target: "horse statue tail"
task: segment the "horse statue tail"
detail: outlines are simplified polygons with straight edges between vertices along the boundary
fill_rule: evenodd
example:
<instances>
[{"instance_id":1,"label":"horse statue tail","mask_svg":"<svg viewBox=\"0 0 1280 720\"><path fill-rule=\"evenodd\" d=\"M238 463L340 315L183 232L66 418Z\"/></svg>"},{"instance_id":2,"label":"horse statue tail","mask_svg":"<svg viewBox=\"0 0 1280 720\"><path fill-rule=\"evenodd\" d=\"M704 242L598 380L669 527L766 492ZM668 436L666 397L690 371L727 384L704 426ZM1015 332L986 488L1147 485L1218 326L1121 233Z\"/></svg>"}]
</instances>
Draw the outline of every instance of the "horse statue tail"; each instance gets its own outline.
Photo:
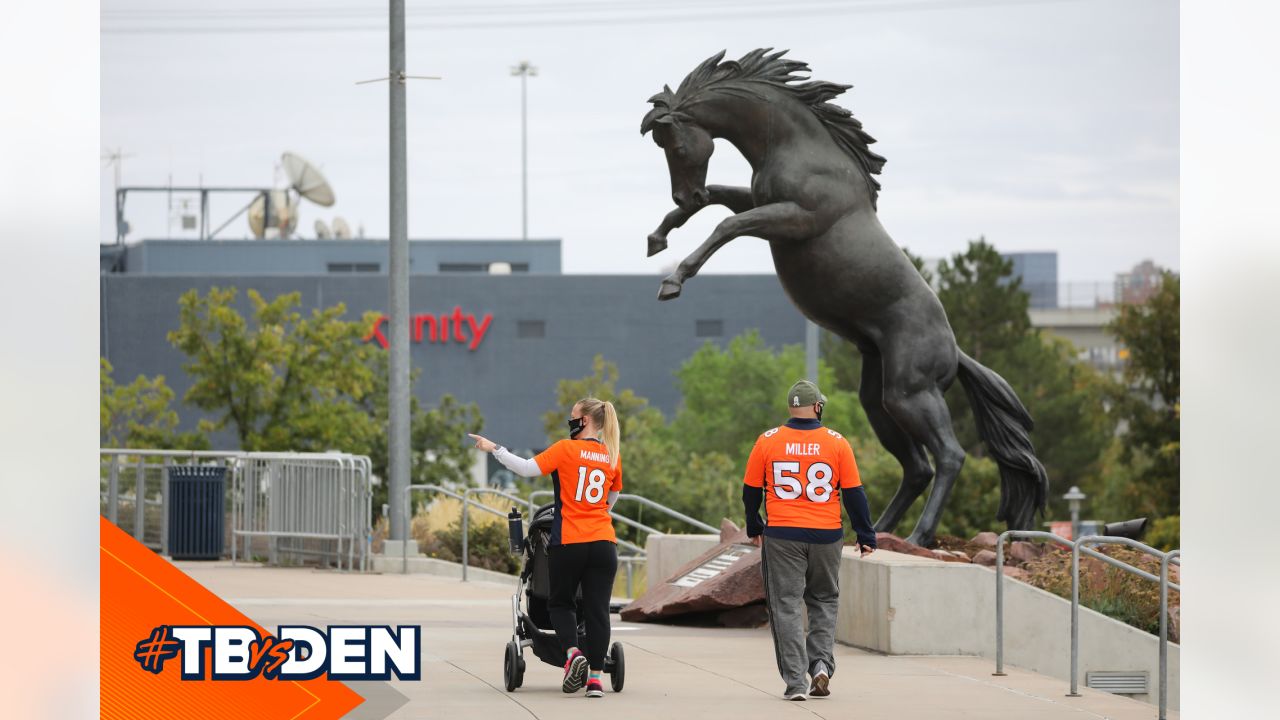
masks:
<instances>
[{"instance_id":1,"label":"horse statue tail","mask_svg":"<svg viewBox=\"0 0 1280 720\"><path fill-rule=\"evenodd\" d=\"M1001 495L997 519L1005 521L1010 529L1032 530L1036 512L1044 511L1049 487L1047 472L1035 455L1029 435L1034 421L1011 387L1000 375L960 351L958 374L974 412L978 433L997 462L1001 477Z\"/></svg>"}]
</instances>

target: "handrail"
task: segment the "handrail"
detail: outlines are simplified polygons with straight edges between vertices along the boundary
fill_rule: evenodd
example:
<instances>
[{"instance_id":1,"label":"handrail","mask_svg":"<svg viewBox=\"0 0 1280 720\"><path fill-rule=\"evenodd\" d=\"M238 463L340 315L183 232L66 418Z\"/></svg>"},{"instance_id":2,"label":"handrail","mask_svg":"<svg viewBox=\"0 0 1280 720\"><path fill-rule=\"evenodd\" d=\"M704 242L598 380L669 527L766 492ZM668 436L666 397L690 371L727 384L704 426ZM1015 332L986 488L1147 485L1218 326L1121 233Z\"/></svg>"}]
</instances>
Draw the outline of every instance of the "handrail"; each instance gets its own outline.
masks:
<instances>
[{"instance_id":1,"label":"handrail","mask_svg":"<svg viewBox=\"0 0 1280 720\"><path fill-rule=\"evenodd\" d=\"M407 574L408 568L407 544L411 526L412 516L410 499L412 491L417 490L433 491L465 502L464 496L440 486L432 484L410 484L404 488L405 538L401 541L402 559L402 574Z\"/></svg>"},{"instance_id":2,"label":"handrail","mask_svg":"<svg viewBox=\"0 0 1280 720\"><path fill-rule=\"evenodd\" d=\"M1180 587L1168 582L1167 575L1168 554L1129 538L1110 536L1087 535L1080 538L1073 543L1072 560L1071 652L1070 679L1070 697L1078 697L1079 609L1079 560L1082 549L1089 556L1098 558L1129 573L1153 580L1160 584L1162 595L1167 594L1167 589L1171 586L1180 591ZM1117 544L1133 548L1160 559L1162 566L1162 578L1090 549L1086 545ZM1167 676L1162 672L1159 681L1161 695L1167 693ZM1167 644L1167 625L1162 615L1162 634ZM1162 712L1159 720L1164 720Z\"/></svg>"},{"instance_id":3,"label":"handrail","mask_svg":"<svg viewBox=\"0 0 1280 720\"><path fill-rule=\"evenodd\" d=\"M469 507L472 503L468 498L473 494L485 493L506 498L520 504L525 503L524 499L499 490L485 487L471 487L463 491L462 536L462 581L467 581L467 577L469 562ZM506 518L504 513L482 503L476 502L475 506Z\"/></svg>"},{"instance_id":4,"label":"handrail","mask_svg":"<svg viewBox=\"0 0 1280 720\"><path fill-rule=\"evenodd\" d=\"M1071 548L1072 543L1059 535L1043 531L1009 530L999 535L996 550L996 667L995 676L1004 676L1003 667L1003 584L1004 544L1007 538L1020 538L1049 540Z\"/></svg>"},{"instance_id":5,"label":"handrail","mask_svg":"<svg viewBox=\"0 0 1280 720\"><path fill-rule=\"evenodd\" d=\"M1171 584L1168 580L1169 565L1172 561L1180 559L1180 548L1166 554L1161 563L1160 625L1160 642L1159 669L1161 680L1159 691L1159 720L1165 720L1167 713L1167 706L1168 642L1168 589Z\"/></svg>"},{"instance_id":6,"label":"handrail","mask_svg":"<svg viewBox=\"0 0 1280 720\"><path fill-rule=\"evenodd\" d=\"M1044 539L1072 548L1072 576L1070 697L1078 697L1079 619L1079 558L1082 553L1135 575L1158 582L1160 586L1160 617L1159 720L1165 720L1167 712L1167 680L1168 610L1167 601L1169 587L1180 591L1180 586L1168 580L1168 567L1172 564L1180 565L1180 549L1166 553L1129 538L1110 536L1084 536L1073 543L1055 534L1039 531L1011 530L1001 534L998 539L996 553L996 671L994 675L1003 676L1003 583L1004 543L1010 538ZM1160 559L1161 569L1159 577L1088 547L1102 544L1118 544L1133 548Z\"/></svg>"},{"instance_id":7,"label":"handrail","mask_svg":"<svg viewBox=\"0 0 1280 720\"><path fill-rule=\"evenodd\" d=\"M710 533L718 534L719 530L715 527L672 509L666 506L648 499L642 496L629 494L620 494L617 501L629 500L634 501L663 513L667 515Z\"/></svg>"}]
</instances>

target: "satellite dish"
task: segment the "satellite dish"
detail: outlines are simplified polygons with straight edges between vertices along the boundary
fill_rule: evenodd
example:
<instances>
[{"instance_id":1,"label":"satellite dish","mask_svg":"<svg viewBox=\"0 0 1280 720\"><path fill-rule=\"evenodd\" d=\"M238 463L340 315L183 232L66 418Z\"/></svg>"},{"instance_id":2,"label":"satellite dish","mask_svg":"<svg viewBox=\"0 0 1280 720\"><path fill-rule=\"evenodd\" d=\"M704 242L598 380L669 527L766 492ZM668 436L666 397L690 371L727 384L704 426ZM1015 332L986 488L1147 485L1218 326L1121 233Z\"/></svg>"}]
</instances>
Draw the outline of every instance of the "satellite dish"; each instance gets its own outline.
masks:
<instances>
[{"instance_id":1,"label":"satellite dish","mask_svg":"<svg viewBox=\"0 0 1280 720\"><path fill-rule=\"evenodd\" d=\"M290 181L291 188L310 201L322 206L329 207L335 203L335 198L333 190L321 172L313 165L298 155L287 151L282 156L282 165Z\"/></svg>"},{"instance_id":2,"label":"satellite dish","mask_svg":"<svg viewBox=\"0 0 1280 720\"><path fill-rule=\"evenodd\" d=\"M335 239L340 239L344 240L352 238L352 234L351 229L347 222L341 217L335 217L333 221L333 232Z\"/></svg>"},{"instance_id":3,"label":"satellite dish","mask_svg":"<svg viewBox=\"0 0 1280 720\"><path fill-rule=\"evenodd\" d=\"M333 235L328 225L322 219L317 219L314 225L317 238L321 240L331 239Z\"/></svg>"},{"instance_id":4,"label":"satellite dish","mask_svg":"<svg viewBox=\"0 0 1280 720\"><path fill-rule=\"evenodd\" d=\"M257 196L248 208L248 222L255 238L289 238L296 228L298 217L298 201L285 190L272 190ZM265 198L266 193L270 196L270 214L265 213Z\"/></svg>"}]
</instances>

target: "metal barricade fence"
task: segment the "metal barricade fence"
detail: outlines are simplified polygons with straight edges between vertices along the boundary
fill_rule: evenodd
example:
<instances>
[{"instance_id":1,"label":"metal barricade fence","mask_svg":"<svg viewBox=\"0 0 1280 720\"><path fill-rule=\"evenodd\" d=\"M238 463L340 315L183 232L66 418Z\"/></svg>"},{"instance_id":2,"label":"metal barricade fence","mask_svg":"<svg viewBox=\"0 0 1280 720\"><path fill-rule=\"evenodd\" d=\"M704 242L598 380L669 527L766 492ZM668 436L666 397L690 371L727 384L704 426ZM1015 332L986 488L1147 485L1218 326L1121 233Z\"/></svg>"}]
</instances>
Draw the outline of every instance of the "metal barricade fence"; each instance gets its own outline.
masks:
<instances>
[{"instance_id":1,"label":"metal barricade fence","mask_svg":"<svg viewBox=\"0 0 1280 720\"><path fill-rule=\"evenodd\" d=\"M1009 530L1001 534L998 539L996 553L996 675L1003 675L1003 582L1004 543L1011 538L1040 539L1052 541L1071 549L1071 577L1072 581L1071 620L1070 697L1078 697L1080 555L1084 554L1129 573L1159 583L1160 589L1158 720L1165 720L1167 713L1168 670L1167 665L1168 623L1168 592L1170 588L1180 592L1180 585L1169 581L1169 564L1180 564L1180 549L1166 553L1129 538L1089 535L1072 542L1054 534L1040 531ZM1160 576L1154 575L1087 546L1105 544L1123 545L1140 551L1160 560Z\"/></svg>"},{"instance_id":2,"label":"metal barricade fence","mask_svg":"<svg viewBox=\"0 0 1280 720\"><path fill-rule=\"evenodd\" d=\"M169 507L167 469L173 465L221 465L226 467L231 560L251 560L264 546L270 565L298 557L319 557L347 570L368 569L372 532L371 463L367 457L336 453L280 453L105 449L99 451L102 458L102 514L118 526L131 531L135 538L162 553L167 553ZM122 485L135 490L132 497L119 491ZM142 504L132 499L142 495Z\"/></svg>"}]
</instances>

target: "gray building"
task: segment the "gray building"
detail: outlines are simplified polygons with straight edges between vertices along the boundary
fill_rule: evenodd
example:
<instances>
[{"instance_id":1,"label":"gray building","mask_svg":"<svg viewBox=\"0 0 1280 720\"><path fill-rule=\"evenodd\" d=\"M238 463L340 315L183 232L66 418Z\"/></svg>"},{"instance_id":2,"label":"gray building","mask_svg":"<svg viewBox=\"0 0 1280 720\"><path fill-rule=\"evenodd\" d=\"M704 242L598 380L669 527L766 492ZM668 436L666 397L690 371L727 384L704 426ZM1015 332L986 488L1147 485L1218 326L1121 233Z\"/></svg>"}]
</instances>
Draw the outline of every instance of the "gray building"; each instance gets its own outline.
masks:
<instances>
[{"instance_id":1,"label":"gray building","mask_svg":"<svg viewBox=\"0 0 1280 720\"><path fill-rule=\"evenodd\" d=\"M1029 294L1029 308L1034 309L1052 309L1058 307L1058 276L1057 253L1053 251L1025 252L1002 253L1002 257L1013 263L1013 276L1021 279L1021 287Z\"/></svg>"},{"instance_id":2,"label":"gray building","mask_svg":"<svg viewBox=\"0 0 1280 720\"><path fill-rule=\"evenodd\" d=\"M805 325L773 275L704 275L689 283L679 300L657 302L658 276L567 276L560 273L560 242L552 241L413 241L410 298L412 367L421 371L412 392L426 408L435 405L444 393L479 406L485 420L485 433L514 449L537 449L546 445L540 416L555 405L556 382L589 374L595 354L618 364L620 388L631 388L670 417L680 400L673 372L705 342L721 343L754 327L771 346L803 343ZM180 399L191 383L182 367L187 358L167 341L166 334L178 326L178 297L193 288L203 293L214 286L239 288L242 313L249 309L243 293L252 287L268 298L295 291L301 293L303 312L344 302L350 319L387 310L386 241L225 241L149 240L130 245L102 247L100 350L114 367L116 380L126 382L139 375L163 375ZM183 428L192 428L203 415L199 409L178 404ZM370 343L386 336L384 321L371 330ZM235 439L227 435L213 439L218 447L229 447Z\"/></svg>"}]
</instances>

